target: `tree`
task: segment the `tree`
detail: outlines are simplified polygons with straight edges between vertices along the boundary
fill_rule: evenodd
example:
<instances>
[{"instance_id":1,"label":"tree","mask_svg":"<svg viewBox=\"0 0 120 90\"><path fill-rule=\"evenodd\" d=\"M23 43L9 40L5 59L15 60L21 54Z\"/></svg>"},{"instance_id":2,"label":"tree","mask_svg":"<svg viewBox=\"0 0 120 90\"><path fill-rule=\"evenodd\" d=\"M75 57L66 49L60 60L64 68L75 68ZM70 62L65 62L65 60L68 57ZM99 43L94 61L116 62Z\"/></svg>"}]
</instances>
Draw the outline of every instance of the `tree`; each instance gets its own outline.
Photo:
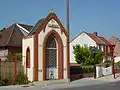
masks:
<instances>
[{"instance_id":1,"label":"tree","mask_svg":"<svg viewBox=\"0 0 120 90\"><path fill-rule=\"evenodd\" d=\"M93 65L94 63L97 64L103 61L103 52L97 49L97 55L96 53L95 58L94 60L94 56L92 52L87 46L82 47L79 45L75 45L77 46L73 46L73 50L75 50L73 52L75 56L75 60L78 64L85 65Z\"/></svg>"}]
</instances>

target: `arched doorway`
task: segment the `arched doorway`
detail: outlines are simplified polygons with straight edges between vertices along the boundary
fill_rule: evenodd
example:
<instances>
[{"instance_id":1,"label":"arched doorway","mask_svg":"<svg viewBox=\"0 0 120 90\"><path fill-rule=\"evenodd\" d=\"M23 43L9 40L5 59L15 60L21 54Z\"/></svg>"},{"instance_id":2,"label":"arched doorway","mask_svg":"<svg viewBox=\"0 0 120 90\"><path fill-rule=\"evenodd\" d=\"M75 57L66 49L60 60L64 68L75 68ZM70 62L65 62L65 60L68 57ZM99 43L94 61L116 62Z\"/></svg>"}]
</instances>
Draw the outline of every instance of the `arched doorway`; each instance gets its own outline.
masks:
<instances>
[{"instance_id":1,"label":"arched doorway","mask_svg":"<svg viewBox=\"0 0 120 90\"><path fill-rule=\"evenodd\" d=\"M57 53L57 42L55 37L53 36L49 36L46 42L46 79L49 80L54 79L58 79L58 70L57 67L58 69L57 65L58 67L58 63L57 56L58 56Z\"/></svg>"},{"instance_id":2,"label":"arched doorway","mask_svg":"<svg viewBox=\"0 0 120 90\"><path fill-rule=\"evenodd\" d=\"M63 59L63 44L61 38L57 32L53 30L49 32L46 36L43 43L43 80L47 80L51 78L48 78L48 75L50 75L50 72L48 72L49 68L48 70L46 64L47 66L47 61L50 60L46 58L48 58L47 51L49 49L56 49L56 53L57 54L54 54L54 56L56 59L57 60L53 62L56 62L57 67L56 65L55 69L56 67L56 73L53 75L56 75L54 79L63 79L63 74L64 76L63 71L63 64L64 66ZM54 44L54 46L50 46L54 48L46 48L48 47L47 44L49 45L49 42L51 42L51 38L53 40ZM53 50L53 52L55 52L55 50ZM50 51L52 52L52 50Z\"/></svg>"}]
</instances>

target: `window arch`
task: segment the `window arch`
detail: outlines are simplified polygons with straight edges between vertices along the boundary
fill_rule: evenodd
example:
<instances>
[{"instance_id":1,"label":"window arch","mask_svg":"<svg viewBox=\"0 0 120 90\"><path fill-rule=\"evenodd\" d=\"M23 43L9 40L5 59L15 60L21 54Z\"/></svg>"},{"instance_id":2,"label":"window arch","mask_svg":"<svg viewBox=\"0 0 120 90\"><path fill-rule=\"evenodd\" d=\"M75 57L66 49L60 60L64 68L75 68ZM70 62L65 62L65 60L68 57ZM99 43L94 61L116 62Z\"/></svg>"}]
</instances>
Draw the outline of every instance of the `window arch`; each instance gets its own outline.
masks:
<instances>
[{"instance_id":1,"label":"window arch","mask_svg":"<svg viewBox=\"0 0 120 90\"><path fill-rule=\"evenodd\" d=\"M30 68L30 51L29 46L26 51L26 68Z\"/></svg>"}]
</instances>

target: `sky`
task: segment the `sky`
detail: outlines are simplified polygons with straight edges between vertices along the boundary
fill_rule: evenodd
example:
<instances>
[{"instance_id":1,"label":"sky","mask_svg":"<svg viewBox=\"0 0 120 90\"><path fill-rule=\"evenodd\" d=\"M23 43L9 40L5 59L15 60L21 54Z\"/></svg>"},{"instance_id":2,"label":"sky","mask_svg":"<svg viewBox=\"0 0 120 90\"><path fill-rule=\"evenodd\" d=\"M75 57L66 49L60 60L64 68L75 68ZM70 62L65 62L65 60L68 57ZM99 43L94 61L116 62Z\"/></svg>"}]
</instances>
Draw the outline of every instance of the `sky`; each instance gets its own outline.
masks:
<instances>
[{"instance_id":1,"label":"sky","mask_svg":"<svg viewBox=\"0 0 120 90\"><path fill-rule=\"evenodd\" d=\"M108 39L112 36L117 36L115 37L120 38L120 0L69 0L70 16L70 35L71 39L83 31L90 32L88 33L98 32L98 35L106 37ZM66 0L0 0L0 29L7 27L15 23L19 23L31 25L35 25L38 20L42 18L47 16L50 12L51 7L52 8L54 9L54 14L55 12L64 26L65 28L66 26Z\"/></svg>"}]
</instances>

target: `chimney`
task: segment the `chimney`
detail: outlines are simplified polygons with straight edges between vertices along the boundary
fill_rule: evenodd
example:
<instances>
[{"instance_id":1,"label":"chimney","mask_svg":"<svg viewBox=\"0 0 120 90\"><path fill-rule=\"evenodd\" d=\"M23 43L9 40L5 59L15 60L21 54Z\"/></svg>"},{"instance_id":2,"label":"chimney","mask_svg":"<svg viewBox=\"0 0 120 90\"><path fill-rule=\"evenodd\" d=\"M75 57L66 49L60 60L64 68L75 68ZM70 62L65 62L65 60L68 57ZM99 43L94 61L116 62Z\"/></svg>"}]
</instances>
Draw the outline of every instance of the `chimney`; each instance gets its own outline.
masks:
<instances>
[{"instance_id":1,"label":"chimney","mask_svg":"<svg viewBox=\"0 0 120 90\"><path fill-rule=\"evenodd\" d=\"M94 35L98 36L98 33L97 32L93 32Z\"/></svg>"}]
</instances>

